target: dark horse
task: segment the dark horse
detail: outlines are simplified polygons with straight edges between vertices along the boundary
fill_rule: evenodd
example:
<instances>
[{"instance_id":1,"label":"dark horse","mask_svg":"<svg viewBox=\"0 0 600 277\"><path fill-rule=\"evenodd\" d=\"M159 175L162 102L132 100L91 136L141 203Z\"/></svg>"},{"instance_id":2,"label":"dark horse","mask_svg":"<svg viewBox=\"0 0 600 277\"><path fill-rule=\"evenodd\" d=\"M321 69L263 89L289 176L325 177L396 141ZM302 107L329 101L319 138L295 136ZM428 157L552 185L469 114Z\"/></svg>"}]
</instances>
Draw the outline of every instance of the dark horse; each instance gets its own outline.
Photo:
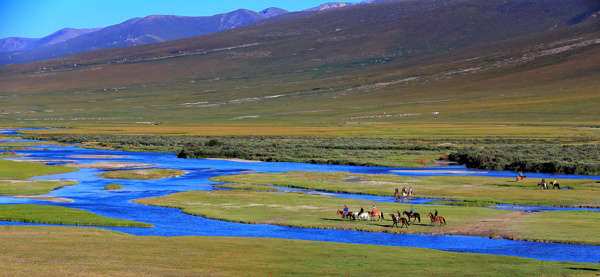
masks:
<instances>
[{"instance_id":1,"label":"dark horse","mask_svg":"<svg viewBox=\"0 0 600 277\"><path fill-rule=\"evenodd\" d=\"M411 213L409 211L405 211L404 210L403 215L407 215L409 222L411 218L414 218L413 222L417 220L417 218L420 223L420 214L418 213L412 213L412 216Z\"/></svg>"},{"instance_id":2,"label":"dark horse","mask_svg":"<svg viewBox=\"0 0 600 277\"><path fill-rule=\"evenodd\" d=\"M355 220L356 220L356 216L352 213L354 212L348 211L347 213L345 217L344 218L343 211L339 210L337 212L338 215L342 215L342 220L346 219L350 219L351 218Z\"/></svg>"},{"instance_id":3,"label":"dark horse","mask_svg":"<svg viewBox=\"0 0 600 277\"><path fill-rule=\"evenodd\" d=\"M434 217L432 213L429 213L428 215L430 218L432 226L436 221L440 223L440 226L445 225L446 225L446 222L444 218L440 216L436 216Z\"/></svg>"},{"instance_id":4,"label":"dark horse","mask_svg":"<svg viewBox=\"0 0 600 277\"><path fill-rule=\"evenodd\" d=\"M553 190L556 189L560 189L560 185L558 183L554 182L550 183L552 184L552 188Z\"/></svg>"},{"instance_id":5,"label":"dark horse","mask_svg":"<svg viewBox=\"0 0 600 277\"><path fill-rule=\"evenodd\" d=\"M393 223L392 227L396 226L397 227L401 228L405 226L406 225L407 229L410 225L406 218L401 217L397 217L393 214L388 214L392 217ZM401 224L401 226L398 226L399 221Z\"/></svg>"}]
</instances>

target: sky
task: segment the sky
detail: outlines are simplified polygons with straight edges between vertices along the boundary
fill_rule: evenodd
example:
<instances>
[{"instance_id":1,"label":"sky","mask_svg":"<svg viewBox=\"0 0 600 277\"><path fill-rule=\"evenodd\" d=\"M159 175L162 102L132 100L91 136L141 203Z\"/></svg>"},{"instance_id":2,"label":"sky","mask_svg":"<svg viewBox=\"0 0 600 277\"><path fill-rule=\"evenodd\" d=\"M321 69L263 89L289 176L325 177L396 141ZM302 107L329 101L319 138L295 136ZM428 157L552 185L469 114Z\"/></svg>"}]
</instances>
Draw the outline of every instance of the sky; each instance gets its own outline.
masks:
<instances>
[{"instance_id":1,"label":"sky","mask_svg":"<svg viewBox=\"0 0 600 277\"><path fill-rule=\"evenodd\" d=\"M152 15L209 16L216 14L227 13L242 8L257 12L270 7L276 7L291 11L298 11L318 6L332 0L190 0L42 0L0 0L0 39L11 37L40 38L48 35L63 28L74 28L78 29L104 27L121 23L131 18ZM360 2L363 0L347 0L346 2Z\"/></svg>"}]
</instances>

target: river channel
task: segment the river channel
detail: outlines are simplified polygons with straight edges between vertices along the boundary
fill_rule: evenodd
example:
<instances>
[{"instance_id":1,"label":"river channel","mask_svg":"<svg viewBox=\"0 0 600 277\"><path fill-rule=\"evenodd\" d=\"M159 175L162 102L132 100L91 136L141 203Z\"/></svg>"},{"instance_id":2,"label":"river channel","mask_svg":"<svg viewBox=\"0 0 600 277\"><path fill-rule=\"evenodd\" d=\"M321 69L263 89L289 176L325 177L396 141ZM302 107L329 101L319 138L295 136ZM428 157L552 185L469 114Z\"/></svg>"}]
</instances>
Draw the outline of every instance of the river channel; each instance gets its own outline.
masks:
<instances>
[{"instance_id":1,"label":"river channel","mask_svg":"<svg viewBox=\"0 0 600 277\"><path fill-rule=\"evenodd\" d=\"M97 162L119 162L152 163L154 168L184 169L188 174L178 177L147 181L131 180L110 180L96 177L106 170L85 168L70 173L36 177L32 180L75 180L79 184L55 190L46 195L70 199L75 202L56 203L33 199L5 197L0 197L0 204L31 204L56 205L88 211L103 216L138 221L153 224L155 228L127 228L99 227L140 236L215 236L262 237L408 247L416 247L458 252L516 256L543 260L597 263L600 259L600 246L594 246L518 241L465 236L436 236L395 234L286 227L272 225L233 223L184 214L177 209L149 206L132 203L134 199L162 196L178 192L196 190L213 190L214 182L207 179L215 176L235 174L242 174L247 171L269 173L274 173L294 170L307 171L338 171L371 174L394 174L410 176L452 175L469 176L513 177L515 172L473 170L460 166L430 168L426 170L395 168L303 164L299 163L272 163L198 159L177 159L174 154L81 149L73 146L43 146L16 152L23 155L23 160L50 160L48 164L59 165L65 163L89 164ZM600 180L600 176L584 176L526 173L530 178L589 179ZM393 197L375 197L360 195L329 194L334 197L358 198L384 202L394 202ZM116 182L125 186L120 191L105 191L104 186ZM546 210L550 208L507 206L501 208L535 211ZM49 225L11 222L0 221L0 225ZM96 158L107 155L116 156L116 158ZM428 200L419 200L418 204L423 204ZM6 128L0 132L11 133ZM598 209L587 209L599 213ZM95 227L77 227L84 228L99 228Z\"/></svg>"}]
</instances>

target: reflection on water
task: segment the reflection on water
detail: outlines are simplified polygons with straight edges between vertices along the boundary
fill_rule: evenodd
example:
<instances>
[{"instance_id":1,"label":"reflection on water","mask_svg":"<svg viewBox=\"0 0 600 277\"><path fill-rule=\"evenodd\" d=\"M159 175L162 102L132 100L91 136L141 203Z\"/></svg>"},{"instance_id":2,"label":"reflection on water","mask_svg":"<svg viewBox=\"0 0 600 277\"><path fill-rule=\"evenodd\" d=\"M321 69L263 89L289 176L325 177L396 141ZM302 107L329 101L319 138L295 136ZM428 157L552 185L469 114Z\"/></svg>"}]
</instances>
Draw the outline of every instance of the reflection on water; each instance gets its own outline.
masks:
<instances>
[{"instance_id":1,"label":"reflection on water","mask_svg":"<svg viewBox=\"0 0 600 277\"><path fill-rule=\"evenodd\" d=\"M232 223L183 214L177 209L141 205L130 202L135 199L162 196L178 192L196 190L212 190L214 182L207 180L212 177L221 175L240 174L247 171L273 173L295 170L310 171L339 171L370 174L398 174L410 176L453 175L469 175L503 177L514 177L514 172L489 172L467 169L460 166L449 166L441 168L429 168L421 170L394 168L303 164L295 163L251 163L215 160L176 159L174 154L156 153L146 153L82 149L70 146L43 146L47 151L40 150L16 151L27 156L22 159L53 160L50 164L61 164L67 160L82 163L108 162L115 161L116 154L118 162L153 163L155 168L169 168L185 170L188 174L178 177L147 181L133 180L108 180L95 177L107 169L82 168L78 171L50 176L40 176L31 179L40 180L77 180L79 185L66 187L53 191L47 195L74 200L74 202L53 203L35 199L0 197L0 204L30 203L48 205L57 205L89 211L102 216L152 223L155 228L104 228L137 235L178 236L188 235L211 236L265 237L412 247L417 247L469 253L481 253L517 256L545 260L588 262L597 262L600 258L600 246L591 246L515 241L463 236L443 236L409 235L336 230L310 229L258 224L248 224ZM334 197L353 198L384 202L399 201L391 197L386 197L320 192L309 192ZM104 186L114 182L124 185L124 189L117 191L105 191ZM600 176L572 176L556 175L558 178L573 178L600 179ZM412 199L410 203L425 204L432 199ZM0 225L43 225L11 222L1 222ZM527 208L504 205L499 208L523 209ZM551 178L555 175L539 174L540 178ZM292 191L297 189L279 188L284 191ZM527 176L536 177L536 174L528 173ZM90 155L102 155L95 159ZM535 210L540 207L528 207Z\"/></svg>"}]
</instances>

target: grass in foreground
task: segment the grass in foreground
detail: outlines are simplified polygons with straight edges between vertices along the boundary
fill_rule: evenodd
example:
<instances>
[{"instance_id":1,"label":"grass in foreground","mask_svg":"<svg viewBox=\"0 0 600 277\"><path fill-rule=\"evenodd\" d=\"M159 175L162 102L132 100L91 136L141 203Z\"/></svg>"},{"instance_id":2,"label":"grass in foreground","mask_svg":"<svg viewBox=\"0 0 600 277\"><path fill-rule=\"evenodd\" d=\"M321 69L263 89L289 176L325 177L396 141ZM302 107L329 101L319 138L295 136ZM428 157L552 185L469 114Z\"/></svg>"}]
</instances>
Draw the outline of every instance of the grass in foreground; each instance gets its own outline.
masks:
<instances>
[{"instance_id":1,"label":"grass in foreground","mask_svg":"<svg viewBox=\"0 0 600 277\"><path fill-rule=\"evenodd\" d=\"M99 175L102 177L110 179L126 179L145 180L149 180L165 178L181 176L186 172L182 170L172 169L137 169L135 170L117 170L105 172Z\"/></svg>"},{"instance_id":2,"label":"grass in foreground","mask_svg":"<svg viewBox=\"0 0 600 277\"><path fill-rule=\"evenodd\" d=\"M394 275L411 276L497 276L526 276L547 275L592 276L600 271L600 264L544 261L542 271L542 262L538 260L505 256L459 253L425 249L279 239L222 237L157 237L135 236L100 229L57 227L2 226L2 239L0 245L4 253L0 260L0 269L7 275L29 275L60 276L72 275L103 276L109 275L130 276L150 275L155 276L271 276L390 276Z\"/></svg>"},{"instance_id":3,"label":"grass in foreground","mask_svg":"<svg viewBox=\"0 0 600 277\"><path fill-rule=\"evenodd\" d=\"M58 206L44 205L18 204L16 205L0 205L0 220L7 221L53 224L68 225L100 226L123 227L143 227L148 228L153 227L153 225L145 223L119 219L115 219L101 216L86 211Z\"/></svg>"}]
</instances>

